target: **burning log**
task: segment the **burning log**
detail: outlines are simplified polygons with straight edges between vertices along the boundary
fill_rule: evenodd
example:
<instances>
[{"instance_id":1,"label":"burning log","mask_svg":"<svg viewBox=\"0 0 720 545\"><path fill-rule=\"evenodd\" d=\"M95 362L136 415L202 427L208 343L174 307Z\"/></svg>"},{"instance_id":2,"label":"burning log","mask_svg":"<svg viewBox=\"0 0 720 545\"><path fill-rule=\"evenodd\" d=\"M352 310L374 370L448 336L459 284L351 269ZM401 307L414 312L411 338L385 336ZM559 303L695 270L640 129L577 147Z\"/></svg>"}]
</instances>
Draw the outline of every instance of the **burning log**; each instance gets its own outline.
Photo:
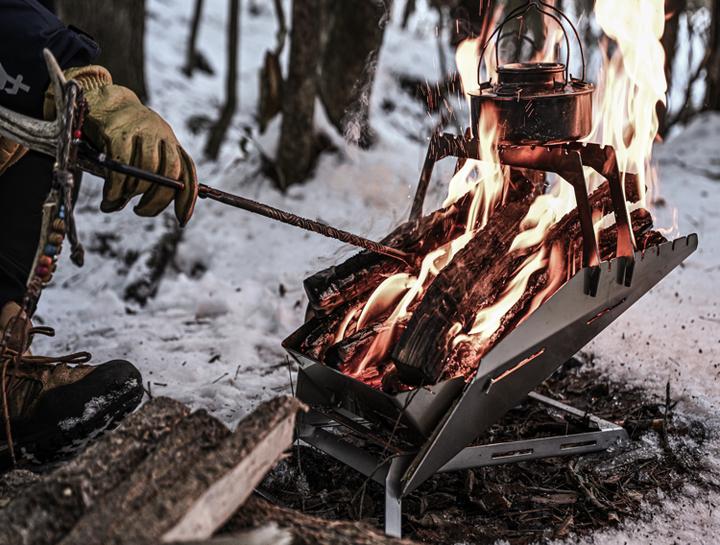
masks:
<instances>
[{"instance_id":1,"label":"burning log","mask_svg":"<svg viewBox=\"0 0 720 545\"><path fill-rule=\"evenodd\" d=\"M362 251L339 265L330 267L311 276L304 281L304 286L312 308L320 313L327 314L341 306L374 290L384 279L408 269L402 262L374 253ZM463 227L462 220L466 215L472 196L467 195L449 206L417 220L405 222L383 239L382 243L395 248L413 252L432 251L433 247L421 248L430 242L439 243L459 235Z\"/></svg>"},{"instance_id":2,"label":"burning log","mask_svg":"<svg viewBox=\"0 0 720 545\"><path fill-rule=\"evenodd\" d=\"M514 274L527 260L530 252L508 252L515 237L520 232L520 223L528 210L520 205L506 205L484 229L480 231L437 277L416 310L393 352L393 359L403 380L409 383L435 383L443 374L448 357L455 352L455 335L451 335L451 330L466 331L479 311L492 305L504 292ZM580 242L580 225L577 207L552 227L542 246L551 249L557 245L564 249L561 258L571 249L576 256L580 251L574 248L574 241ZM523 294L508 312L504 313L503 322L513 322L508 317L520 313L530 297L539 294L547 283L539 272L530 276ZM612 207L608 183L604 183L589 197L592 212L601 214ZM640 198L633 180L626 180L626 199L633 200Z\"/></svg>"},{"instance_id":3,"label":"burning log","mask_svg":"<svg viewBox=\"0 0 720 545\"><path fill-rule=\"evenodd\" d=\"M523 321L529 314L533 308L538 306L553 294L560 285L552 286L551 271L545 268L534 273L530 278L522 294L506 314L501 319L497 328L489 338L476 341L470 338L451 347L443 364L442 377L448 377L460 375L469 378L476 369L481 358L505 336ZM639 209L631 214L634 233L639 242L645 243L645 239L652 240L654 245L665 241L664 237L655 231L646 231L652 227L652 216L647 210ZM599 235L599 249L602 260L609 260L615 256L617 233L616 225L601 231ZM570 242L564 241L566 245L561 251L566 255L572 256L574 270L580 270L582 261L582 243L578 237ZM479 309L487 308L503 294L505 285L486 295L488 304ZM567 269L566 264L562 263L563 269Z\"/></svg>"},{"instance_id":4,"label":"burning log","mask_svg":"<svg viewBox=\"0 0 720 545\"><path fill-rule=\"evenodd\" d=\"M395 274L408 271L408 267L397 261L378 254L363 251L350 258L342 264L325 269L307 278L303 284L311 306L318 314L329 314L347 303L370 293L385 279ZM458 237L465 229L465 224L473 198L471 194L466 194L454 203L421 218L403 223L382 240L383 244L417 255L419 261L425 255L448 241ZM525 169L510 169L510 182L506 197L506 202L520 200L541 190L544 182L544 173Z\"/></svg>"}]
</instances>

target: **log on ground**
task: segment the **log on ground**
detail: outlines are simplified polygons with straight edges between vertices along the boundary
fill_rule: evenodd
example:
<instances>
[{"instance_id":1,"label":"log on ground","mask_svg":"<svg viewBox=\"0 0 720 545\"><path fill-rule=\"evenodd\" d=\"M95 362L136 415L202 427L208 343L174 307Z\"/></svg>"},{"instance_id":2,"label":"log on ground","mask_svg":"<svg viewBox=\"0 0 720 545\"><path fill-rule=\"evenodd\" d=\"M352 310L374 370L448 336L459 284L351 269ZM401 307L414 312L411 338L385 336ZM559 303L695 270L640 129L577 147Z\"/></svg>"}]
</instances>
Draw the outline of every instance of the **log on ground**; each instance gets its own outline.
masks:
<instances>
[{"instance_id":1,"label":"log on ground","mask_svg":"<svg viewBox=\"0 0 720 545\"><path fill-rule=\"evenodd\" d=\"M130 416L114 431L105 435L72 461L51 473L16 495L4 509L0 510L0 545L42 545L55 543L69 531L92 504L115 488L129 476L161 439L172 432L180 420L187 416L189 409L179 402L166 398L155 398L147 403L137 412Z\"/></svg>"},{"instance_id":2,"label":"log on ground","mask_svg":"<svg viewBox=\"0 0 720 545\"><path fill-rule=\"evenodd\" d=\"M128 542L125 537L117 534L116 529L131 521L139 508L143 508L153 501L177 480L182 478L194 464L206 454L217 447L230 433L226 427L204 411L198 411L185 418L168 434L161 439L152 452L125 480L97 501L93 506L76 524L60 543L64 545L86 545L90 543L101 543L108 545ZM138 528L142 538L158 537L144 532L145 528Z\"/></svg>"},{"instance_id":3,"label":"log on ground","mask_svg":"<svg viewBox=\"0 0 720 545\"><path fill-rule=\"evenodd\" d=\"M195 413L183 421L175 434L171 434L126 482L98 503L98 507L81 519L62 543L79 545L95 541L105 544L127 544L145 540L181 541L207 539L232 515L292 441L295 412L303 407L295 398L282 397L263 404L240 423L232 435L223 424L203 411Z\"/></svg>"}]
</instances>

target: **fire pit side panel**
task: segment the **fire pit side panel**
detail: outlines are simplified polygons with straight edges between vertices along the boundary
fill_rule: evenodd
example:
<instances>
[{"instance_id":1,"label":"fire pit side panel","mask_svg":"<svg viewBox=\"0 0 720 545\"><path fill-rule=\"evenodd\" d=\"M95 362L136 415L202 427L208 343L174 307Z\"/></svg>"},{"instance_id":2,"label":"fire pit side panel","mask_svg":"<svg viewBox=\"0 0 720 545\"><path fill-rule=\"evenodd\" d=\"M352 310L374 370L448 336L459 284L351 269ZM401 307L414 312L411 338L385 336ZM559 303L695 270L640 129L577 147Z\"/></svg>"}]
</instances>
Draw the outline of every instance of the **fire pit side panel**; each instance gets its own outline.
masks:
<instances>
[{"instance_id":1,"label":"fire pit side panel","mask_svg":"<svg viewBox=\"0 0 720 545\"><path fill-rule=\"evenodd\" d=\"M617 282L618 259L601 263L598 293L595 297L584 294L585 268L577 274L522 324L511 333L483 358L477 374L409 466L403 478L402 495L411 492L460 452L511 408L521 402L527 394L555 371L559 366L576 353L696 249L698 240L695 234L635 254L635 271L632 286L627 287Z\"/></svg>"}]
</instances>

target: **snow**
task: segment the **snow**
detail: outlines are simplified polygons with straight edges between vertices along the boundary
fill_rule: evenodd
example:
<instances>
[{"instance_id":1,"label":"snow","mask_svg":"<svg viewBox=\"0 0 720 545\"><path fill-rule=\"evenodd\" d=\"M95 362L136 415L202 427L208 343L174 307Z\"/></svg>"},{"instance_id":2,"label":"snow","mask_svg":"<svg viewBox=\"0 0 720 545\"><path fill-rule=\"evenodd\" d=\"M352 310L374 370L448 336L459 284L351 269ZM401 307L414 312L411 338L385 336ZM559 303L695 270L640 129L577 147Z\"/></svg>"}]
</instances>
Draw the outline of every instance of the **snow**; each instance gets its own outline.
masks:
<instances>
[{"instance_id":1,"label":"snow","mask_svg":"<svg viewBox=\"0 0 720 545\"><path fill-rule=\"evenodd\" d=\"M199 201L193 220L185 230L173 269L167 273L156 296L144 308L123 300L124 287L142 271L142 253L162 231L163 219L141 219L128 210L108 216L97 211L102 183L87 176L79 203L78 223L82 239L89 248L84 269L75 269L64 255L53 286L44 294L38 316L59 331L56 339L37 340L35 353L90 350L98 362L122 357L136 363L154 395L171 395L195 408L203 407L231 425L264 399L291 390L290 366L279 343L302 323L306 304L301 280L310 273L350 256L355 250L327 239L211 202ZM253 117L257 96L257 76L264 50L274 46L275 21L271 2L244 2L241 27L240 106L217 164L201 160L204 134L193 135L185 123L195 114L215 115L224 91L225 2L207 2L198 43L217 71L214 76L198 73L189 80L180 74L192 5L191 0L149 0L147 67L152 107L168 119L184 145L197 160L201 181L378 239L407 214L434 119L401 90L394 75L404 73L436 81L439 72L433 15L423 9L404 33L394 16L380 57L375 91L372 95L372 122L380 141L366 152L344 142L318 110L315 123L332 137L340 152L322 157L312 180L282 196L258 172L260 151L273 154L279 128L277 120L260 136ZM716 472L720 463L720 448L717 443L720 359L720 299L716 285L720 276L720 169L720 115L704 115L656 149L664 205L656 208L661 225L672 226L672 210L677 207L679 234L699 233L699 250L585 349L609 376L661 393L669 380L673 396L681 398L680 411L700 417L716 437L707 446L707 467ZM661 506L646 506L640 518L580 542L585 543L667 543L704 541L719 531L718 494L689 490ZM428 201L428 210L441 202L452 163L438 164Z\"/></svg>"}]
</instances>

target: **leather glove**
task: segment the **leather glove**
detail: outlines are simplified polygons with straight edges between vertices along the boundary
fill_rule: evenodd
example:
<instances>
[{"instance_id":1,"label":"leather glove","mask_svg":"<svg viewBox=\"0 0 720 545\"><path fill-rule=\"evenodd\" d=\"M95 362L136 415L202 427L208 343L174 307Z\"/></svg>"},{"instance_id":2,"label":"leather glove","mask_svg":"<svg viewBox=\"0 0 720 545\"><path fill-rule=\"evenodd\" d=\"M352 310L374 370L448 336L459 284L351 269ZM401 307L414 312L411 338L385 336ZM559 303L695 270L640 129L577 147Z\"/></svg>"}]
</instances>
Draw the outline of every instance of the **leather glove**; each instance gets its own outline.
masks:
<instances>
[{"instance_id":1,"label":"leather glove","mask_svg":"<svg viewBox=\"0 0 720 545\"><path fill-rule=\"evenodd\" d=\"M22 158L27 151L26 148L15 142L4 137L0 136L0 176L11 166L21 158Z\"/></svg>"},{"instance_id":2,"label":"leather glove","mask_svg":"<svg viewBox=\"0 0 720 545\"><path fill-rule=\"evenodd\" d=\"M86 66L67 70L65 76L76 80L83 89L89 110L84 122L83 131L88 140L114 160L185 182L185 189L179 191L118 173L110 173L104 185L101 211L108 212L120 210L135 196L142 195L134 210L139 216L156 216L174 200L175 213L181 225L185 225L191 217L198 194L198 184L194 163L181 146L171 128L157 113L143 105L135 94L129 89L112 83L111 75L105 68L98 66ZM54 98L49 88L45 101L45 118L54 118Z\"/></svg>"}]
</instances>

